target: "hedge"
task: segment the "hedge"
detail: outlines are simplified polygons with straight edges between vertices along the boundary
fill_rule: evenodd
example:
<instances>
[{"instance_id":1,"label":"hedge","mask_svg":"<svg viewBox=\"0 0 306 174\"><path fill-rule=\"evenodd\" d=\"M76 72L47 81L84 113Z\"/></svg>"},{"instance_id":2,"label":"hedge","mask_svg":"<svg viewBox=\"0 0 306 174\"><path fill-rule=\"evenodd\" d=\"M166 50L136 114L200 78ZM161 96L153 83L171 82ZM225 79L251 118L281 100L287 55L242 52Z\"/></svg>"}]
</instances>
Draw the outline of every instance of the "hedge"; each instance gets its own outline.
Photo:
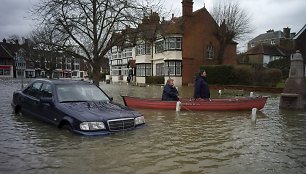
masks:
<instances>
[{"instance_id":1,"label":"hedge","mask_svg":"<svg viewBox=\"0 0 306 174\"><path fill-rule=\"evenodd\" d=\"M146 84L164 84L164 76L149 76L147 77L146 78Z\"/></svg>"},{"instance_id":2,"label":"hedge","mask_svg":"<svg viewBox=\"0 0 306 174\"><path fill-rule=\"evenodd\" d=\"M201 70L205 70L207 74L207 77L209 84L224 85L246 85L267 86L271 86L269 87L275 86L280 81L282 77L282 73L281 70L271 68L255 67L244 65L210 65L208 66L203 66L199 69Z\"/></svg>"}]
</instances>

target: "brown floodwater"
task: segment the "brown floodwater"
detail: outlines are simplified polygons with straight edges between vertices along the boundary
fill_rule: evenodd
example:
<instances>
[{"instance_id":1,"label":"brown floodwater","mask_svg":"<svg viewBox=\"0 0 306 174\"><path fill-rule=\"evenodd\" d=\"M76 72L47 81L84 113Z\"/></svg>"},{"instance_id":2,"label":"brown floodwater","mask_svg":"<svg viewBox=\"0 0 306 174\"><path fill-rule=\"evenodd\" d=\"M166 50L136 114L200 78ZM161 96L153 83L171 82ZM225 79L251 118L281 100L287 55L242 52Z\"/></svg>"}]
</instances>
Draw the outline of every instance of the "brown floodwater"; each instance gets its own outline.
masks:
<instances>
[{"instance_id":1,"label":"brown floodwater","mask_svg":"<svg viewBox=\"0 0 306 174\"><path fill-rule=\"evenodd\" d=\"M185 173L183 174L207 173L306 173L306 111L279 110L279 94L254 94L270 96L265 107L257 113L257 123L251 123L251 111L225 112L199 112L185 111L136 109L145 116L146 126L140 129L118 133L104 137L85 137L72 134L31 118L17 116L13 114L10 105L13 90L20 88L20 81L0 81L0 99L0 173L60 173L101 173L156 174L161 173L170 174ZM120 95L127 95L143 97L160 97L162 90L160 86L135 87L125 83L119 84L109 84L101 83L101 87L119 103L123 103ZM181 97L191 97L193 91L192 87L179 87ZM217 97L216 91L212 91L213 97Z\"/></svg>"}]
</instances>

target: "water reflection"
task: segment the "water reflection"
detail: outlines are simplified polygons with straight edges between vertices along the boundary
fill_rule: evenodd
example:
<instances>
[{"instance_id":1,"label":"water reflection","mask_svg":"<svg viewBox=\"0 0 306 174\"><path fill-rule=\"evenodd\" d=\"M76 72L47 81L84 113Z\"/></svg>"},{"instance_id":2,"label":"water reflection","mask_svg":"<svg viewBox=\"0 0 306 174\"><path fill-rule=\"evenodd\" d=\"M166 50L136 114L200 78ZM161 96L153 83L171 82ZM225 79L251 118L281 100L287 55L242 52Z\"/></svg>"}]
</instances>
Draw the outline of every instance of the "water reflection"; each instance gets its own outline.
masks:
<instances>
[{"instance_id":1,"label":"water reflection","mask_svg":"<svg viewBox=\"0 0 306 174\"><path fill-rule=\"evenodd\" d=\"M3 91L0 95L6 102L1 103L0 118L0 170L4 173L138 173L232 173L303 173L306 169L306 112L282 110L278 110L279 96L270 94L267 104L262 110L257 112L257 122L253 126L251 120L251 111L235 112L198 112L184 111L178 112L170 110L158 110L138 109L145 116L147 124L144 128L132 131L123 132L105 137L85 137L74 135L68 132L56 129L52 126L33 119L11 114L12 110L10 107L11 93L14 88L14 84L0 84ZM115 101L122 103L121 95L129 95L143 97L161 97L161 86L138 87L123 85L112 85L102 84L102 88L114 97ZM183 87L178 89L181 96L186 97L192 96L192 87Z\"/></svg>"}]
</instances>

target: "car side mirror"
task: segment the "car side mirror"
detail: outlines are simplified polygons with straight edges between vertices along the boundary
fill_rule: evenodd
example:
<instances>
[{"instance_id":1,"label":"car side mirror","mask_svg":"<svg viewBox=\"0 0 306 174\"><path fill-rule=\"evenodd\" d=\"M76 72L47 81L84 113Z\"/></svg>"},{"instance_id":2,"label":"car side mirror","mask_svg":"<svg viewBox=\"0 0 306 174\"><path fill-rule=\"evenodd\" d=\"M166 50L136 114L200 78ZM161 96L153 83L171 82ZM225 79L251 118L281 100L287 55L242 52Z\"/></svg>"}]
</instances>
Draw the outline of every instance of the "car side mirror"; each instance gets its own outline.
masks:
<instances>
[{"instance_id":1,"label":"car side mirror","mask_svg":"<svg viewBox=\"0 0 306 174\"><path fill-rule=\"evenodd\" d=\"M45 103L52 104L53 102L52 98L50 97L41 97L40 100L41 103Z\"/></svg>"}]
</instances>

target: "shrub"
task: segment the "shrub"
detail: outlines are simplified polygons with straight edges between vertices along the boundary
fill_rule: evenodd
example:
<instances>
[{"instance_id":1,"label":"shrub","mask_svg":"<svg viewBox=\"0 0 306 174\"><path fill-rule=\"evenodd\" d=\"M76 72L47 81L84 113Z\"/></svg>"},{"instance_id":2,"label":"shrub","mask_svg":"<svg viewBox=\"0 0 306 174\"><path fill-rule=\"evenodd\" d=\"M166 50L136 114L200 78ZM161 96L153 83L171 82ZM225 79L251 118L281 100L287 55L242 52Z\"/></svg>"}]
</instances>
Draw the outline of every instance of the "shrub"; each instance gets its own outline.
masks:
<instances>
[{"instance_id":1,"label":"shrub","mask_svg":"<svg viewBox=\"0 0 306 174\"><path fill-rule=\"evenodd\" d=\"M282 77L282 73L281 70L277 69L274 69L270 68L272 69L266 69L263 74L263 85L265 86L274 87L276 86L278 82L280 82Z\"/></svg>"},{"instance_id":2,"label":"shrub","mask_svg":"<svg viewBox=\"0 0 306 174\"><path fill-rule=\"evenodd\" d=\"M245 65L245 66L240 65L236 66L230 65L213 65L211 66L202 66L201 69L206 71L208 75L208 81L210 84L229 85L244 85L267 86L276 86L277 83L281 80L282 74L280 70L278 69L273 69L265 68L261 66L249 66Z\"/></svg>"},{"instance_id":3,"label":"shrub","mask_svg":"<svg viewBox=\"0 0 306 174\"><path fill-rule=\"evenodd\" d=\"M251 67L249 66L236 66L233 71L234 71L234 75L235 79L233 79L233 83L235 84L246 85L251 85L252 83L252 78L249 78L253 76L251 69Z\"/></svg>"},{"instance_id":4,"label":"shrub","mask_svg":"<svg viewBox=\"0 0 306 174\"><path fill-rule=\"evenodd\" d=\"M233 71L234 67L231 65L213 65L211 66L203 66L199 69L204 70L205 70L208 76L207 76L209 83L214 84L220 84L224 85L231 84L233 79L235 79Z\"/></svg>"},{"instance_id":5,"label":"shrub","mask_svg":"<svg viewBox=\"0 0 306 174\"><path fill-rule=\"evenodd\" d=\"M288 78L289 74L290 67L290 63L291 63L289 58L283 58L281 59L276 60L269 62L270 63L266 66L269 68L273 68L280 69L282 73L282 79L284 79Z\"/></svg>"},{"instance_id":6,"label":"shrub","mask_svg":"<svg viewBox=\"0 0 306 174\"><path fill-rule=\"evenodd\" d=\"M146 84L164 84L164 76L148 76L150 77L146 77Z\"/></svg>"}]
</instances>

